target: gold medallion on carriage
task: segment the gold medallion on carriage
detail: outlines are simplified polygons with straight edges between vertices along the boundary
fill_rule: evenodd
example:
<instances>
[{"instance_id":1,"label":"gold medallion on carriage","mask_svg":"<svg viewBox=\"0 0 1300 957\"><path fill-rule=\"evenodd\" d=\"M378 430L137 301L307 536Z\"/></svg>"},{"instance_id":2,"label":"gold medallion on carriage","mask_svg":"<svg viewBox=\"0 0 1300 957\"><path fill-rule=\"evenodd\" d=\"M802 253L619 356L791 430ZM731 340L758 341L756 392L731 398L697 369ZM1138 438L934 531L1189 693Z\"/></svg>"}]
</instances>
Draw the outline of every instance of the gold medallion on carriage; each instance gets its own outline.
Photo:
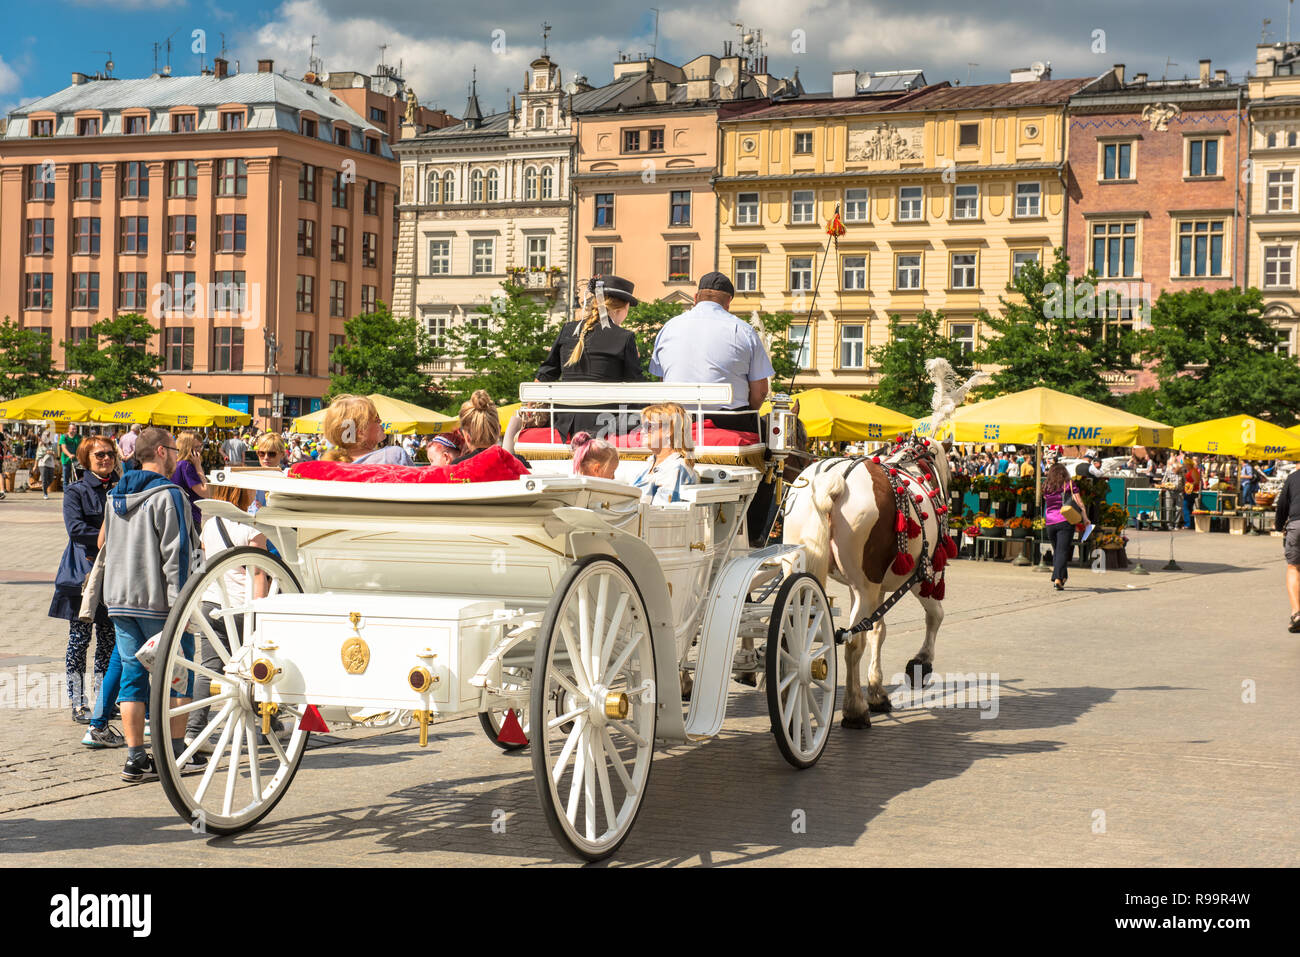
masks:
<instances>
[{"instance_id":1,"label":"gold medallion on carriage","mask_svg":"<svg viewBox=\"0 0 1300 957\"><path fill-rule=\"evenodd\" d=\"M365 672L370 662L370 650L367 644L359 635L359 628L360 614L354 611L349 617L353 627L358 633L344 641L340 650L342 665L349 674L361 674Z\"/></svg>"}]
</instances>

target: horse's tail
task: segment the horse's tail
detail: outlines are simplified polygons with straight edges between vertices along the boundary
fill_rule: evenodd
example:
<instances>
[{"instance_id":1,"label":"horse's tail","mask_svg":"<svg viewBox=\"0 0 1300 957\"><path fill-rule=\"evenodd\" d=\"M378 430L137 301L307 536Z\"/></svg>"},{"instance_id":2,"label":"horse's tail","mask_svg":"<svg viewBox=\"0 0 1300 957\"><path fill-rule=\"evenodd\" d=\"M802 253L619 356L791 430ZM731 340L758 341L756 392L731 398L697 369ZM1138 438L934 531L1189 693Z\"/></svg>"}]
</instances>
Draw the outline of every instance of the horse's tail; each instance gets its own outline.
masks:
<instances>
[{"instance_id":1,"label":"horse's tail","mask_svg":"<svg viewBox=\"0 0 1300 957\"><path fill-rule=\"evenodd\" d=\"M837 498L846 491L846 481L837 471L813 476L810 484L811 502L816 514L816 521L805 523L801 531L800 542L805 548L808 570L825 586L830 566L830 513Z\"/></svg>"}]
</instances>

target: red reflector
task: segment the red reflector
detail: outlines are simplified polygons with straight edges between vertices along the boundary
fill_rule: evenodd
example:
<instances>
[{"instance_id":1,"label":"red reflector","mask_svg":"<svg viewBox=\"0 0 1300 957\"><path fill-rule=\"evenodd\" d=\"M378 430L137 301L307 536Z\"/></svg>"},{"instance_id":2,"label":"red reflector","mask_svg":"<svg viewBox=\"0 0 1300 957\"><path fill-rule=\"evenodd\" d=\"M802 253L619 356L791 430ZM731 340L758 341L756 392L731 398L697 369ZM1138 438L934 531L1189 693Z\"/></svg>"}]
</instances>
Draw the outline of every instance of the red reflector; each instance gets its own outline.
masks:
<instances>
[{"instance_id":1,"label":"red reflector","mask_svg":"<svg viewBox=\"0 0 1300 957\"><path fill-rule=\"evenodd\" d=\"M308 705L305 710L302 718L299 723L299 727L302 731L328 733L329 729L320 714L316 705Z\"/></svg>"},{"instance_id":2,"label":"red reflector","mask_svg":"<svg viewBox=\"0 0 1300 957\"><path fill-rule=\"evenodd\" d=\"M512 745L523 745L528 743L528 739L518 721L514 709L508 709L497 739L500 743Z\"/></svg>"}]
</instances>

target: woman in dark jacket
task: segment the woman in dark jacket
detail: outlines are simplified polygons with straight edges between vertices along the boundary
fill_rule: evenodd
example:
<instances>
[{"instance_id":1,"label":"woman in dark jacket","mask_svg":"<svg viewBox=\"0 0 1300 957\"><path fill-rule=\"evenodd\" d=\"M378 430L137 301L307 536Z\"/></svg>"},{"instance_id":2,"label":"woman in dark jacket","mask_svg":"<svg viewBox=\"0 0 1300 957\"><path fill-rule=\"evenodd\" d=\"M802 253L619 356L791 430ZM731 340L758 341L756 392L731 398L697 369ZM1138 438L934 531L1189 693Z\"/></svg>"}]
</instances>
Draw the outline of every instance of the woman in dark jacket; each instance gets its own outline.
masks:
<instances>
[{"instance_id":1,"label":"woman in dark jacket","mask_svg":"<svg viewBox=\"0 0 1300 957\"><path fill-rule=\"evenodd\" d=\"M82 587L98 552L98 537L103 521L106 497L117 479L118 454L115 444L101 436L89 436L80 444L77 453L84 475L66 489L63 504L63 515L69 539L58 570L49 616L69 620L69 639L66 656L66 680L74 721L84 724L91 722L84 685L84 674L92 624L78 619L82 601ZM94 664L94 682L96 689L104 679L115 643L115 630L108 616L106 607L101 604L95 611L94 628L97 639Z\"/></svg>"},{"instance_id":2,"label":"woman in dark jacket","mask_svg":"<svg viewBox=\"0 0 1300 957\"><path fill-rule=\"evenodd\" d=\"M634 284L620 277L609 275L587 281L587 315L563 326L548 356L538 370L537 380L543 382L635 382L644 379L633 333L621 327L630 307L638 302L633 294ZM577 432L586 431L598 437L625 433L638 425L639 415L615 415L608 411L593 410L581 412L556 412L554 426L566 441ZM601 315L602 299L605 315Z\"/></svg>"}]
</instances>

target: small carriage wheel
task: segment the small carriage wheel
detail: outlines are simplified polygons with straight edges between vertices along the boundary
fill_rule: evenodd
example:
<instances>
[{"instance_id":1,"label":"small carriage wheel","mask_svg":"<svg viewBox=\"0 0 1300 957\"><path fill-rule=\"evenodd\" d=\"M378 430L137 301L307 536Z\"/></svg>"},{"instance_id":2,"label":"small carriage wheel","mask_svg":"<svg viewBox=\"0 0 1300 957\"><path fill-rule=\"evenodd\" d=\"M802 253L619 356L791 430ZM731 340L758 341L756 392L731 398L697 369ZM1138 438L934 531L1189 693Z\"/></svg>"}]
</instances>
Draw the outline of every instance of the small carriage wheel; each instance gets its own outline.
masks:
<instances>
[{"instance_id":1,"label":"small carriage wheel","mask_svg":"<svg viewBox=\"0 0 1300 957\"><path fill-rule=\"evenodd\" d=\"M653 641L643 599L629 572L618 560L602 556L589 556L574 564L560 582L544 616L538 636L531 697L531 751L535 780L548 824L559 841L587 860L600 860L614 853L631 831L645 794L653 755L657 701Z\"/></svg>"},{"instance_id":2,"label":"small carriage wheel","mask_svg":"<svg viewBox=\"0 0 1300 957\"><path fill-rule=\"evenodd\" d=\"M491 741L505 752L512 752L520 750L528 746L528 742L513 744L503 742L498 739L507 709L491 709L479 713L480 723L485 733ZM528 669L502 666L502 686L511 690L527 688L530 680L530 673ZM529 707L514 708L516 718L525 736L529 736Z\"/></svg>"},{"instance_id":3,"label":"small carriage wheel","mask_svg":"<svg viewBox=\"0 0 1300 957\"><path fill-rule=\"evenodd\" d=\"M286 791L301 762L310 733L299 728L303 708L281 705L277 718L291 733L283 744L275 733L261 736L261 719L253 699L251 636L253 617L250 604L257 572L267 577L267 595L301 593L301 588L287 564L263 549L250 546L224 550L181 590L163 628L151 678L151 733L155 763L163 789L172 805L197 833L229 834L248 829L270 813ZM202 708L209 710L205 729L178 759L171 751L169 721ZM219 684L219 691L182 706L173 706L168 683L174 670L188 679L206 678ZM210 587L217 598L217 617L233 640L228 650L209 619L204 620L202 604ZM182 774L182 762L201 752L200 743L214 735L218 739L203 771ZM216 671L203 666L200 636L206 637L223 664ZM236 591L227 585L226 574L243 570L243 587ZM187 632L195 638L193 655L186 653L182 640ZM231 661L235 662L236 675L222 673Z\"/></svg>"},{"instance_id":4,"label":"small carriage wheel","mask_svg":"<svg viewBox=\"0 0 1300 957\"><path fill-rule=\"evenodd\" d=\"M815 764L824 750L834 718L837 677L837 657L829 606L823 590L815 577L805 572L786 578L776 597L769 625L766 653L766 691L773 732L783 757L796 768L805 769Z\"/></svg>"}]
</instances>

